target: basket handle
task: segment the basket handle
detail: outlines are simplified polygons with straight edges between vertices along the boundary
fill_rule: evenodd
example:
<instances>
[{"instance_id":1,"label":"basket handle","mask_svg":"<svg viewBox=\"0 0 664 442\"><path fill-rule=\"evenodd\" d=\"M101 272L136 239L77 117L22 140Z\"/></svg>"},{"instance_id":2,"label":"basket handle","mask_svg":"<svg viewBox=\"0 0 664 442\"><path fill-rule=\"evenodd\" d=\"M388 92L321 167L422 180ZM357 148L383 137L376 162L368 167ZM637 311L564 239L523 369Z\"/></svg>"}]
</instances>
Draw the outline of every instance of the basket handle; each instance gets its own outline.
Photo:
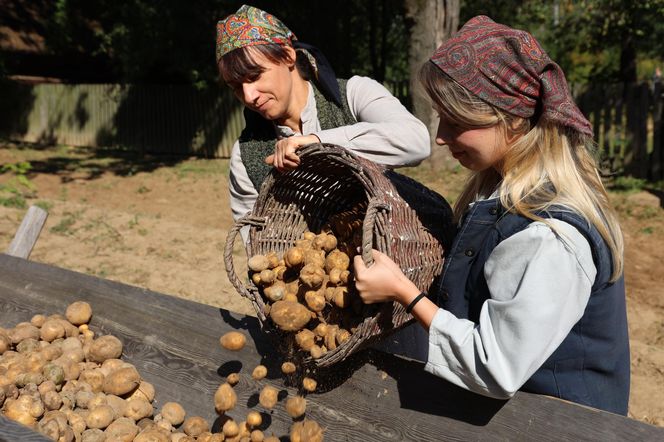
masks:
<instances>
[{"instance_id":1,"label":"basket handle","mask_svg":"<svg viewBox=\"0 0 664 442\"><path fill-rule=\"evenodd\" d=\"M370 267L374 263L372 251L373 247L373 233L377 214L379 210L386 211L390 210L390 206L374 198L371 198L366 211L365 220L363 224L362 241L362 257L366 267Z\"/></svg>"},{"instance_id":2,"label":"basket handle","mask_svg":"<svg viewBox=\"0 0 664 442\"><path fill-rule=\"evenodd\" d=\"M233 260L233 253L234 243L237 235L240 230L247 225L251 225L259 227L265 226L266 218L254 216L249 214L238 220L228 234L226 240L224 251L224 261L226 270L229 280L240 294L241 295L247 298L252 299L251 295L235 271Z\"/></svg>"}]
</instances>

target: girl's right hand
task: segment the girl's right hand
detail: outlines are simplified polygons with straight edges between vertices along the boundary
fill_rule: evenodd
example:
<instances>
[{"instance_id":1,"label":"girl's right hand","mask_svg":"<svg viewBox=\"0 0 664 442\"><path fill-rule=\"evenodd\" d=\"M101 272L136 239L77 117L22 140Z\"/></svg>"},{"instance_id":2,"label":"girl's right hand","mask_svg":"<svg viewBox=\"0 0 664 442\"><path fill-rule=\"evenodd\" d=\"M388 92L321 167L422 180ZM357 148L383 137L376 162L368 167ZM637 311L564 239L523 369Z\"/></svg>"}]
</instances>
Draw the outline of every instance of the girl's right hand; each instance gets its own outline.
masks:
<instances>
[{"instance_id":1,"label":"girl's right hand","mask_svg":"<svg viewBox=\"0 0 664 442\"><path fill-rule=\"evenodd\" d=\"M361 255L355 255L354 261L355 285L364 303L369 304L388 301L400 301L414 287L417 292L417 287L405 276L397 264L385 254L374 249L373 254L374 264L369 267L365 266Z\"/></svg>"}]
</instances>

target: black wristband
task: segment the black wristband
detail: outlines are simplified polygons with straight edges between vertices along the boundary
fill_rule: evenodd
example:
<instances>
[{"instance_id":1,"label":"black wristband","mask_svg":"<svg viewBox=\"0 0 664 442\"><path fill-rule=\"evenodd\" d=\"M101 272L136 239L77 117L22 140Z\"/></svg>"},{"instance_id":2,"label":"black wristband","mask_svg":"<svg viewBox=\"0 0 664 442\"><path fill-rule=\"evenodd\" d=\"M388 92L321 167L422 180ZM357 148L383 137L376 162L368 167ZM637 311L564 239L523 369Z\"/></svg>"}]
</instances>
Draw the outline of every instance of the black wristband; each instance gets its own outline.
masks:
<instances>
[{"instance_id":1,"label":"black wristband","mask_svg":"<svg viewBox=\"0 0 664 442\"><path fill-rule=\"evenodd\" d=\"M427 296L426 292L422 291L419 295L414 298L406 308L405 311L409 314L417 303L423 298Z\"/></svg>"}]
</instances>

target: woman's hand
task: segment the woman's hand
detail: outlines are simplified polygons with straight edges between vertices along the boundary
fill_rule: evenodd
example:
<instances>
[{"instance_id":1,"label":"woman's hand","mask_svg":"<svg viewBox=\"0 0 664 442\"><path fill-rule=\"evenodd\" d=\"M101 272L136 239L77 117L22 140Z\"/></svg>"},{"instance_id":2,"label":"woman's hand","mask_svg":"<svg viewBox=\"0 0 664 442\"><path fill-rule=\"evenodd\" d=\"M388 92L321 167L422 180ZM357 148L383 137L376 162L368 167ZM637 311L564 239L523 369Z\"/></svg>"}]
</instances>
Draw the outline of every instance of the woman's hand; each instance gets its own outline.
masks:
<instances>
[{"instance_id":1,"label":"woman's hand","mask_svg":"<svg viewBox=\"0 0 664 442\"><path fill-rule=\"evenodd\" d=\"M298 167L300 163L300 159L295 152L302 146L314 143L319 143L320 141L317 136L312 134L313 135L287 137L277 141L274 154L266 157L265 162L272 165L281 172L289 171Z\"/></svg>"},{"instance_id":2,"label":"woman's hand","mask_svg":"<svg viewBox=\"0 0 664 442\"><path fill-rule=\"evenodd\" d=\"M374 263L371 267L366 267L360 254L354 257L354 267L356 287L364 303L369 304L387 301L397 301L402 302L411 292L420 293L417 288L403 273L397 264L386 255L374 249L373 254Z\"/></svg>"}]
</instances>

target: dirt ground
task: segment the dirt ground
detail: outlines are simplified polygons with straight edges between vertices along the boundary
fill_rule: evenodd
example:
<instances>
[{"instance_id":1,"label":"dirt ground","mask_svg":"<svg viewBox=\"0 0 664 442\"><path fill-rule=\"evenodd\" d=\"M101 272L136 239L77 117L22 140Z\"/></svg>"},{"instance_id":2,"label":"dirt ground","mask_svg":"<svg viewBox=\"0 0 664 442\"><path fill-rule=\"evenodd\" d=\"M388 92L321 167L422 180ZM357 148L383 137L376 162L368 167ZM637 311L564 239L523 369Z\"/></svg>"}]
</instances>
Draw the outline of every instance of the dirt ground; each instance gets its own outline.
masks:
<instances>
[{"instance_id":1,"label":"dirt ground","mask_svg":"<svg viewBox=\"0 0 664 442\"><path fill-rule=\"evenodd\" d=\"M0 185L6 189L0 196L7 196L7 189L14 188L27 195L26 204L39 204L48 210L49 217L30 259L247 314L254 314L250 303L238 295L228 280L224 269L223 256L227 233L232 224L229 208L227 183L228 161L141 156L111 151L93 151L63 146L43 148L0 143L0 165L13 165L30 161L31 169L26 175L30 189L21 184L13 172L0 173ZM664 212L661 192L637 190L626 192L612 192L611 197L620 214L626 242L626 277L632 358L632 388L629 415L633 418L664 427L664 273L657 266L664 262ZM429 164L406 172L452 200L463 183L463 173L435 174ZM0 205L0 251L7 248L27 210ZM235 262L240 275L245 269L244 256L238 240L235 246Z\"/></svg>"}]
</instances>

